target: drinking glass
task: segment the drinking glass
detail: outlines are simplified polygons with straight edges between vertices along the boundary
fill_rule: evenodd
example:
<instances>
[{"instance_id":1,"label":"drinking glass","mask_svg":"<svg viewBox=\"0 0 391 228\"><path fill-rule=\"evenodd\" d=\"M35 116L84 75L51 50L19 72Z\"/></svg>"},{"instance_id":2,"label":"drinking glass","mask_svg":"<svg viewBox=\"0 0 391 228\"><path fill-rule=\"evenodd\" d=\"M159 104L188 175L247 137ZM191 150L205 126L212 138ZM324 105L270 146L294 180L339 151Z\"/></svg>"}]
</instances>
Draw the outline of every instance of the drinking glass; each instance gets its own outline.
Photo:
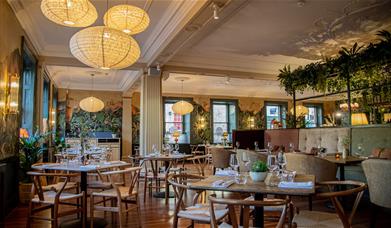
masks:
<instances>
[{"instance_id":1,"label":"drinking glass","mask_svg":"<svg viewBox=\"0 0 391 228\"><path fill-rule=\"evenodd\" d=\"M179 153L179 144L175 144L175 153Z\"/></svg>"},{"instance_id":2,"label":"drinking glass","mask_svg":"<svg viewBox=\"0 0 391 228\"><path fill-rule=\"evenodd\" d=\"M289 151L290 152L294 152L294 145L291 141L289 144L289 149L288 147Z\"/></svg>"},{"instance_id":3,"label":"drinking glass","mask_svg":"<svg viewBox=\"0 0 391 228\"><path fill-rule=\"evenodd\" d=\"M255 147L255 151L258 151L259 150L259 146L258 141L255 141L254 144Z\"/></svg>"},{"instance_id":4,"label":"drinking glass","mask_svg":"<svg viewBox=\"0 0 391 228\"><path fill-rule=\"evenodd\" d=\"M270 172L271 172L275 171L277 167L276 160L276 156L274 155L269 154L267 157L267 166Z\"/></svg>"},{"instance_id":5,"label":"drinking glass","mask_svg":"<svg viewBox=\"0 0 391 228\"><path fill-rule=\"evenodd\" d=\"M249 163L250 163L249 158L247 152L243 152L242 154L242 158L241 158L245 166L248 167Z\"/></svg>"},{"instance_id":6,"label":"drinking glass","mask_svg":"<svg viewBox=\"0 0 391 228\"><path fill-rule=\"evenodd\" d=\"M235 175L234 179L236 184L243 185L247 183L247 179L248 179L246 174L238 173L239 174Z\"/></svg>"},{"instance_id":7,"label":"drinking glass","mask_svg":"<svg viewBox=\"0 0 391 228\"><path fill-rule=\"evenodd\" d=\"M236 149L239 149L240 145L240 142L238 141L236 141L235 146L236 144Z\"/></svg>"},{"instance_id":8,"label":"drinking glass","mask_svg":"<svg viewBox=\"0 0 391 228\"><path fill-rule=\"evenodd\" d=\"M364 148L363 150L363 146L360 142L357 146L357 152L354 154L358 156L363 156Z\"/></svg>"},{"instance_id":9,"label":"drinking glass","mask_svg":"<svg viewBox=\"0 0 391 228\"><path fill-rule=\"evenodd\" d=\"M268 152L271 153L273 149L273 146L271 142L268 142L267 144Z\"/></svg>"},{"instance_id":10,"label":"drinking glass","mask_svg":"<svg viewBox=\"0 0 391 228\"><path fill-rule=\"evenodd\" d=\"M280 169L284 169L286 164L286 157L283 151L282 150L278 153L277 158L278 164L280 168Z\"/></svg>"},{"instance_id":11,"label":"drinking glass","mask_svg":"<svg viewBox=\"0 0 391 228\"><path fill-rule=\"evenodd\" d=\"M285 170L284 170L281 175L281 181L288 182L293 182L295 177L296 173L295 171Z\"/></svg>"},{"instance_id":12,"label":"drinking glass","mask_svg":"<svg viewBox=\"0 0 391 228\"><path fill-rule=\"evenodd\" d=\"M236 154L231 154L230 157L230 165L233 170L237 171L239 166L239 164L237 159Z\"/></svg>"}]
</instances>

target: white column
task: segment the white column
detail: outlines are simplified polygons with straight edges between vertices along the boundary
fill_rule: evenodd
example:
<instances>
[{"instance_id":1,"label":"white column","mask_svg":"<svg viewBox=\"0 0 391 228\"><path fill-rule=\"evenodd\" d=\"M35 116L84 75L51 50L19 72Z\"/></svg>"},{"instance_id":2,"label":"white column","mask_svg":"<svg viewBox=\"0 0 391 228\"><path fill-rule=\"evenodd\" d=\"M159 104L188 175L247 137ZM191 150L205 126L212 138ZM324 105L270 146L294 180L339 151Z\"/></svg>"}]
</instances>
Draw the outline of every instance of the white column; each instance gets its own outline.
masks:
<instances>
[{"instance_id":1,"label":"white column","mask_svg":"<svg viewBox=\"0 0 391 228\"><path fill-rule=\"evenodd\" d=\"M162 98L161 75L156 75L148 76L147 74L143 74L141 81L141 99L140 134L140 154L143 155L151 153L152 145L156 145L157 149L161 151L162 143Z\"/></svg>"},{"instance_id":2,"label":"white column","mask_svg":"<svg viewBox=\"0 0 391 228\"><path fill-rule=\"evenodd\" d=\"M131 155L132 145L132 97L124 95L122 101L123 108L122 115L122 159L120 160L127 160L129 155Z\"/></svg>"}]
</instances>

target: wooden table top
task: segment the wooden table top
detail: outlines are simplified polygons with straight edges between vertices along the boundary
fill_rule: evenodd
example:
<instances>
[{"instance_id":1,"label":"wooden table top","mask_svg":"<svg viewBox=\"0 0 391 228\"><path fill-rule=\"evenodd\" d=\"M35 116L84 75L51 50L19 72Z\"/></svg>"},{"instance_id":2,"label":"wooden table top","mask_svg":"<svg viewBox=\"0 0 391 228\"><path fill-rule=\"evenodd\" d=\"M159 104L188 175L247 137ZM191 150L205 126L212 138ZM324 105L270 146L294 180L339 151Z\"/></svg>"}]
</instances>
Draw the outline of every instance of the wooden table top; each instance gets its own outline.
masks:
<instances>
[{"instance_id":1,"label":"wooden table top","mask_svg":"<svg viewBox=\"0 0 391 228\"><path fill-rule=\"evenodd\" d=\"M72 172L90 172L95 171L99 169L106 169L118 167L128 166L132 165L123 161L113 161L111 162L103 163L91 165L72 165L68 164L68 165L60 163L52 163L44 164L37 166L33 166L31 167L35 169L50 170L70 171Z\"/></svg>"},{"instance_id":2,"label":"wooden table top","mask_svg":"<svg viewBox=\"0 0 391 228\"><path fill-rule=\"evenodd\" d=\"M188 154L172 154L168 155L160 154L162 155L154 156L140 156L140 159L147 160L153 160L164 161L179 160L189 158L193 156L194 155Z\"/></svg>"},{"instance_id":3,"label":"wooden table top","mask_svg":"<svg viewBox=\"0 0 391 228\"><path fill-rule=\"evenodd\" d=\"M304 196L311 195L315 193L315 186L311 189L291 189L268 186L263 182L253 182L249 176L247 182L248 183L241 185L235 183L230 186L226 188L216 187L213 186L213 183L218 180L228 180L234 177L222 176L217 176L213 175L205 179L189 184L189 188L195 190L225 191L233 192L246 193L256 193L269 194L292 195L299 195ZM315 175L304 175L298 174L295 178L295 182L306 182L311 181L315 184Z\"/></svg>"},{"instance_id":4,"label":"wooden table top","mask_svg":"<svg viewBox=\"0 0 391 228\"><path fill-rule=\"evenodd\" d=\"M341 155L340 158L335 158L335 155L330 156L329 154L329 156L321 157L321 158L336 164L339 165L344 165L360 163L366 159L364 158L362 158L354 156L347 156L344 160Z\"/></svg>"}]
</instances>

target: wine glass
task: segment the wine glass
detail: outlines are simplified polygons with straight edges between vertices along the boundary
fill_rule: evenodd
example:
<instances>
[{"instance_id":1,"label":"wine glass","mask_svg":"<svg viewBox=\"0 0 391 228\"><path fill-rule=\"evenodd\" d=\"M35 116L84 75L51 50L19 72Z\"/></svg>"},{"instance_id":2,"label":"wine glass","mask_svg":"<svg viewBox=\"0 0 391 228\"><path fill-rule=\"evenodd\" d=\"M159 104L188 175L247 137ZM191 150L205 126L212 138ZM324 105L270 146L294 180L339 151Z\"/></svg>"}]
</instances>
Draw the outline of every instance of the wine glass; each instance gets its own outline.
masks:
<instances>
[{"instance_id":1,"label":"wine glass","mask_svg":"<svg viewBox=\"0 0 391 228\"><path fill-rule=\"evenodd\" d=\"M363 148L363 144L359 143L357 146L357 152L354 154L358 156L363 156L364 149Z\"/></svg>"},{"instance_id":2,"label":"wine glass","mask_svg":"<svg viewBox=\"0 0 391 228\"><path fill-rule=\"evenodd\" d=\"M259 146L258 141L255 141L254 144L255 147L255 151L258 151L259 150Z\"/></svg>"},{"instance_id":3,"label":"wine glass","mask_svg":"<svg viewBox=\"0 0 391 228\"><path fill-rule=\"evenodd\" d=\"M276 156L271 154L270 153L267 157L267 166L270 172L271 172L275 171L277 167L276 160Z\"/></svg>"},{"instance_id":4,"label":"wine glass","mask_svg":"<svg viewBox=\"0 0 391 228\"><path fill-rule=\"evenodd\" d=\"M175 153L179 153L179 144L175 144Z\"/></svg>"},{"instance_id":5,"label":"wine glass","mask_svg":"<svg viewBox=\"0 0 391 228\"><path fill-rule=\"evenodd\" d=\"M239 149L240 145L240 142L238 141L236 141L235 146L236 144L236 149Z\"/></svg>"},{"instance_id":6,"label":"wine glass","mask_svg":"<svg viewBox=\"0 0 391 228\"><path fill-rule=\"evenodd\" d=\"M290 152L294 152L294 144L291 142L290 142L288 147L289 151Z\"/></svg>"},{"instance_id":7,"label":"wine glass","mask_svg":"<svg viewBox=\"0 0 391 228\"><path fill-rule=\"evenodd\" d=\"M268 142L267 144L268 152L271 153L273 149L273 146L271 142Z\"/></svg>"},{"instance_id":8,"label":"wine glass","mask_svg":"<svg viewBox=\"0 0 391 228\"><path fill-rule=\"evenodd\" d=\"M243 152L242 155L242 160L245 166L248 167L249 163L250 163L249 158L247 152Z\"/></svg>"},{"instance_id":9,"label":"wine glass","mask_svg":"<svg viewBox=\"0 0 391 228\"><path fill-rule=\"evenodd\" d=\"M235 171L237 171L239 166L239 163L237 159L236 154L231 154L230 157L230 164L231 168Z\"/></svg>"},{"instance_id":10,"label":"wine glass","mask_svg":"<svg viewBox=\"0 0 391 228\"><path fill-rule=\"evenodd\" d=\"M277 156L278 166L279 164L280 169L284 169L286 165L286 157L283 151L281 149Z\"/></svg>"}]
</instances>

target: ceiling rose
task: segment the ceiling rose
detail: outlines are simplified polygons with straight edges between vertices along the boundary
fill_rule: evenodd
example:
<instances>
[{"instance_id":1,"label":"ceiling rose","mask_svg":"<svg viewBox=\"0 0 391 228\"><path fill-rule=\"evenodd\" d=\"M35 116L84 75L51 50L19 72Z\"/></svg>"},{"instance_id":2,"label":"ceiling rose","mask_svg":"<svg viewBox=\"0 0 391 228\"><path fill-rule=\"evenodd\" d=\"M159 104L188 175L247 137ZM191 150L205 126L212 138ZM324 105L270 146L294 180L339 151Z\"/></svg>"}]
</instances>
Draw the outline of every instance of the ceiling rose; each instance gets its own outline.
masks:
<instances>
[{"instance_id":1,"label":"ceiling rose","mask_svg":"<svg viewBox=\"0 0 391 228\"><path fill-rule=\"evenodd\" d=\"M80 101L79 105L81 109L87 112L96 112L101 111L104 107L104 102L99 99L95 97L92 96L90 97L85 98Z\"/></svg>"},{"instance_id":2,"label":"ceiling rose","mask_svg":"<svg viewBox=\"0 0 391 228\"><path fill-rule=\"evenodd\" d=\"M98 16L96 9L93 5L89 0L42 0L41 5L41 10L46 17L53 22L64 26L73 27L85 27L89 26L95 22Z\"/></svg>"},{"instance_id":3,"label":"ceiling rose","mask_svg":"<svg viewBox=\"0 0 391 228\"><path fill-rule=\"evenodd\" d=\"M150 20L148 15L143 9L130 5L118 5L109 9L104 16L104 24L108 27L117 29L131 35L140 33L144 31L149 25Z\"/></svg>"},{"instance_id":4,"label":"ceiling rose","mask_svg":"<svg viewBox=\"0 0 391 228\"><path fill-rule=\"evenodd\" d=\"M108 69L120 69L128 67L137 61L140 56L140 48L136 41L130 36L116 29L109 28L104 26L97 26L86 28L73 35L70 41L70 49L73 56L83 63L91 67L107 70Z\"/></svg>"}]
</instances>

